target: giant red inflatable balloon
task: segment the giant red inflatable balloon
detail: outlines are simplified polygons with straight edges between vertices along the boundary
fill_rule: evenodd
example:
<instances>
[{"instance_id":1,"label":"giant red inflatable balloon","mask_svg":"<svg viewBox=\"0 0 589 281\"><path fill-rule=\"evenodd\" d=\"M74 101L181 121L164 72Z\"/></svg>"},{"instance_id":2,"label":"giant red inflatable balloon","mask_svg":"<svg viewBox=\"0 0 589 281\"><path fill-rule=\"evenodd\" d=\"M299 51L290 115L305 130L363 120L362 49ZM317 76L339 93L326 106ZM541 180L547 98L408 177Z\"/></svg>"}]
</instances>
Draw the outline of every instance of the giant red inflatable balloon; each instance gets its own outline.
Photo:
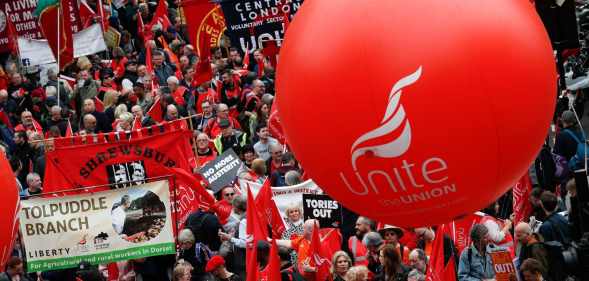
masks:
<instances>
[{"instance_id":1,"label":"giant red inflatable balloon","mask_svg":"<svg viewBox=\"0 0 589 281\"><path fill-rule=\"evenodd\" d=\"M375 1L342 0L336 1L306 0L288 31L281 52L277 80L278 106L288 143L310 176L329 194L354 211L380 221L403 226L414 226L441 223L484 207L503 193L521 177L536 155L548 130L554 106L556 86L555 65L548 36L532 5L527 1L500 0L488 1L447 0Z\"/></svg>"},{"instance_id":2,"label":"giant red inflatable balloon","mask_svg":"<svg viewBox=\"0 0 589 281\"><path fill-rule=\"evenodd\" d=\"M19 206L19 199L18 190L16 184L16 180L9 163L6 159L3 152L0 151L0 268L4 268L5 263L12 253L12 248L14 240L13 234L15 234L18 229L18 225L16 223L16 218Z\"/></svg>"}]
</instances>

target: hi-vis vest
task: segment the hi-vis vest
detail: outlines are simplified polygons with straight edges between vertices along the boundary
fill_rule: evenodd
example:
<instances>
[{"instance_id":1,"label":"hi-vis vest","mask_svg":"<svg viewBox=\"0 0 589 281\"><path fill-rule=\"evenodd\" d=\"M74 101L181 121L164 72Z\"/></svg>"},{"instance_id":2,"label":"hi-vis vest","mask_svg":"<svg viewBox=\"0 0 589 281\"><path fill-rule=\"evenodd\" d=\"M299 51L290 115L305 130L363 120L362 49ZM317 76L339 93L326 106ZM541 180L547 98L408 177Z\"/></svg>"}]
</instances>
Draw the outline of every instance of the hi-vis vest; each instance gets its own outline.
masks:
<instances>
[{"instance_id":1,"label":"hi-vis vest","mask_svg":"<svg viewBox=\"0 0 589 281\"><path fill-rule=\"evenodd\" d=\"M222 154L224 151L222 140L222 134L221 134L215 138L213 142L216 150L217 150L218 154ZM247 142L247 134L243 133L239 135L233 135L230 137L235 137L241 147L245 146Z\"/></svg>"},{"instance_id":2,"label":"hi-vis vest","mask_svg":"<svg viewBox=\"0 0 589 281\"><path fill-rule=\"evenodd\" d=\"M353 256L354 261L354 265L357 266L361 265L368 266L369 262L368 261L368 251L366 247L356 236L353 236L349 238L348 243L348 247L351 252Z\"/></svg>"}]
</instances>

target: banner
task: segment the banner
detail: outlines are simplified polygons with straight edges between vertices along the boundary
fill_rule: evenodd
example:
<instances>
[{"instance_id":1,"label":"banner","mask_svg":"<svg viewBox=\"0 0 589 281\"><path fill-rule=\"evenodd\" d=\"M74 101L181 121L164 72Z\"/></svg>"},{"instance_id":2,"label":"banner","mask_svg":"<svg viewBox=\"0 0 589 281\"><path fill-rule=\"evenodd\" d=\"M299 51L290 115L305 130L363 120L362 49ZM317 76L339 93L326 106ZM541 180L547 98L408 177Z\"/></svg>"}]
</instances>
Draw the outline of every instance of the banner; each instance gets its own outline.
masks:
<instances>
[{"instance_id":1,"label":"banner","mask_svg":"<svg viewBox=\"0 0 589 281\"><path fill-rule=\"evenodd\" d=\"M101 185L111 185L114 189L143 183L147 178L171 176L177 175L177 169L191 173L192 169L188 159L194 157L189 142L192 132L180 128L180 122L175 122L167 127L150 127L135 131L130 137L123 133L113 133L90 136L56 139L54 145L47 145L44 192L56 192L70 189ZM178 221L181 228L187 216L199 207L200 197L193 188L199 184L195 182L186 182L185 177L178 176L175 181L175 205L172 209L177 211ZM106 186L100 189L110 189Z\"/></svg>"},{"instance_id":2,"label":"banner","mask_svg":"<svg viewBox=\"0 0 589 281\"><path fill-rule=\"evenodd\" d=\"M272 187L273 198L283 218L286 218L285 212L287 208L295 204L302 208L303 198L303 194L323 194L323 191L312 180L308 180L300 184L291 186ZM262 186L261 184L256 183L244 180L239 180L240 186L242 194L247 194L247 186L249 185L253 195L256 197Z\"/></svg>"},{"instance_id":3,"label":"banner","mask_svg":"<svg viewBox=\"0 0 589 281\"><path fill-rule=\"evenodd\" d=\"M516 270L514 265L512 261L511 254L507 251L497 251L495 252L491 252L490 254L492 261L494 270L496 274L495 279L497 281L507 281L512 280L510 276L515 274Z\"/></svg>"},{"instance_id":4,"label":"banner","mask_svg":"<svg viewBox=\"0 0 589 281\"><path fill-rule=\"evenodd\" d=\"M52 53L47 40L27 39L19 36L18 41L21 59L24 65L29 66L48 64L56 62L55 58ZM74 45L74 58L97 53L107 49L102 33L101 28L99 24L93 24L93 25L73 35Z\"/></svg>"},{"instance_id":5,"label":"banner","mask_svg":"<svg viewBox=\"0 0 589 281\"><path fill-rule=\"evenodd\" d=\"M123 260L170 254L175 254L175 243L173 233L169 188L168 181L157 181L122 189L71 196L47 198L38 198L21 201L20 226L25 249L27 272L35 272L77 267L82 260L96 265Z\"/></svg>"},{"instance_id":6,"label":"banner","mask_svg":"<svg viewBox=\"0 0 589 281\"><path fill-rule=\"evenodd\" d=\"M232 149L229 149L208 163L200 169L200 173L209 184L209 187L215 194L224 187L230 185L236 178L239 170L243 163L242 162Z\"/></svg>"},{"instance_id":7,"label":"banner","mask_svg":"<svg viewBox=\"0 0 589 281\"><path fill-rule=\"evenodd\" d=\"M292 17L301 7L303 0L280 1L228 0L221 2L221 5L226 22L229 36L231 40L232 46L238 46L245 52L251 53L255 49L262 48L264 41L276 41L279 47L284 36L284 16Z\"/></svg>"},{"instance_id":8,"label":"banner","mask_svg":"<svg viewBox=\"0 0 589 281\"><path fill-rule=\"evenodd\" d=\"M201 45L205 44L211 47L215 47L219 45L222 36L226 29L225 19L222 11L219 5L214 4L207 0L189 0L187 1L183 1L182 6L186 19L189 38L192 45L196 48L197 54L201 54Z\"/></svg>"},{"instance_id":9,"label":"banner","mask_svg":"<svg viewBox=\"0 0 589 281\"><path fill-rule=\"evenodd\" d=\"M26 1L8 0L0 0L0 52L5 52L9 51L9 40L7 30L8 15L10 17L15 26L17 32L19 36L30 39L39 39L44 37L39 27L36 16L34 17L33 13L37 5L37 0Z\"/></svg>"},{"instance_id":10,"label":"banner","mask_svg":"<svg viewBox=\"0 0 589 281\"><path fill-rule=\"evenodd\" d=\"M331 227L338 228L342 221L342 206L336 201L331 198L327 195L317 194L303 194L303 213L305 221L309 219L315 219L319 221L321 228L326 228Z\"/></svg>"}]
</instances>

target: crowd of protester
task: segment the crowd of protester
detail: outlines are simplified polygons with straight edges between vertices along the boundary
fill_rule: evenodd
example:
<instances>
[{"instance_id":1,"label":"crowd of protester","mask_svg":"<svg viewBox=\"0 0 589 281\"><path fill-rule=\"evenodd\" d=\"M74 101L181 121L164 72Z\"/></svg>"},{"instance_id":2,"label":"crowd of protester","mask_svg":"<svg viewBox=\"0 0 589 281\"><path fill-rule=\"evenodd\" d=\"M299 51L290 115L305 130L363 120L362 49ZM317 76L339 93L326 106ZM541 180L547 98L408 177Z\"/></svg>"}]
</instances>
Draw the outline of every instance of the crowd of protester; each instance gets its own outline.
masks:
<instances>
[{"instance_id":1,"label":"crowd of protester","mask_svg":"<svg viewBox=\"0 0 589 281\"><path fill-rule=\"evenodd\" d=\"M159 98L164 122L183 118L190 121L200 167L231 147L245 163L239 173L238 178L260 183L269 180L273 186L297 185L303 181L303 171L292 153L269 133L268 122L274 95L274 66L261 49L249 54L251 63L244 68L244 55L241 50L221 39L221 46L212 49L213 80L199 85L194 84L194 70L199 58L186 33L186 27L179 14L178 2L170 2L168 12L173 25L165 30L153 29L154 38L163 38L179 59L179 65L174 65L160 40L143 40L137 29L137 12L149 23L156 7L153 2L127 1L123 7L113 10L108 23L122 33L121 45L103 53L78 58L61 73L76 80L72 84L59 78L56 70L48 70L46 83L41 84L40 72L22 67L16 54L5 55L0 77L0 133L1 147L8 157L23 199L42 194L45 165L45 139L69 135L82 135L131 130L139 122L144 127L159 123L147 114ZM200 210L191 214L177 236L177 255L151 257L119 262L112 266L81 263L78 268L38 273L25 273L22 246L17 236L13 255L0 275L0 280L107 280L160 280L246 280L246 224L247 200L233 186L222 188L216 195L220 204L228 204L232 209L228 218L221 218L212 211ZM502 220L502 226L484 223L474 225L470 232L472 244L459 254L448 237L446 257L455 259L456 280L493 280L495 275L489 254L492 248L501 247L507 234L514 235L517 277L525 281L562 280L569 274L555 258L555 245L548 242L559 242L563 250L581 237L575 182L570 175L552 177L553 172L545 170L538 173L529 199L533 207L533 214L514 226L512 222L511 192L483 211ZM438 234L435 226L407 229L379 223L344 210L343 224L340 230L344 238L341 249L331 256L331 280L399 280L418 281L425 280L432 251L432 243ZM302 207L296 204L286 210L284 221L287 229L278 242L283 280L310 280L317 269L309 265L308 251L316 220L302 221ZM562 130L556 135L553 153L570 162L576 155L578 139L585 139L573 111L564 111L561 116ZM267 267L269 244L263 241L258 244L258 264L261 272ZM146 48L150 48L153 73L148 73L148 58ZM88 1L95 8L96 2Z\"/></svg>"}]
</instances>

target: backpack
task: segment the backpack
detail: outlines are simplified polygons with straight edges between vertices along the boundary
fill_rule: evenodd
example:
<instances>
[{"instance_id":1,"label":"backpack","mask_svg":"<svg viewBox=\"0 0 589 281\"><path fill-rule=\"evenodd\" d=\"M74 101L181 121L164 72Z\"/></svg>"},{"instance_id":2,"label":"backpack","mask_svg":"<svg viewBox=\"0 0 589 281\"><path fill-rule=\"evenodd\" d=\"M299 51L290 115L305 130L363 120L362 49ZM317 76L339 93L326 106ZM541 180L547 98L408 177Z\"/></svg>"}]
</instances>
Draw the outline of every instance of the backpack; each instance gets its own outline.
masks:
<instances>
[{"instance_id":1,"label":"backpack","mask_svg":"<svg viewBox=\"0 0 589 281\"><path fill-rule=\"evenodd\" d=\"M584 163L586 156L586 142L582 142L575 133L568 129L566 129L562 131L566 132L569 136L570 136L577 142L577 146L576 153L568 162L568 168L573 171L582 167L581 165L584 165ZM585 138L584 136L583 134L583 138Z\"/></svg>"},{"instance_id":2,"label":"backpack","mask_svg":"<svg viewBox=\"0 0 589 281\"><path fill-rule=\"evenodd\" d=\"M567 276L565 263L563 253L566 249L563 244L557 241L551 241L547 242L541 242L545 249L546 249L549 266L546 271L550 278L550 280L557 281L565 280Z\"/></svg>"}]
</instances>

